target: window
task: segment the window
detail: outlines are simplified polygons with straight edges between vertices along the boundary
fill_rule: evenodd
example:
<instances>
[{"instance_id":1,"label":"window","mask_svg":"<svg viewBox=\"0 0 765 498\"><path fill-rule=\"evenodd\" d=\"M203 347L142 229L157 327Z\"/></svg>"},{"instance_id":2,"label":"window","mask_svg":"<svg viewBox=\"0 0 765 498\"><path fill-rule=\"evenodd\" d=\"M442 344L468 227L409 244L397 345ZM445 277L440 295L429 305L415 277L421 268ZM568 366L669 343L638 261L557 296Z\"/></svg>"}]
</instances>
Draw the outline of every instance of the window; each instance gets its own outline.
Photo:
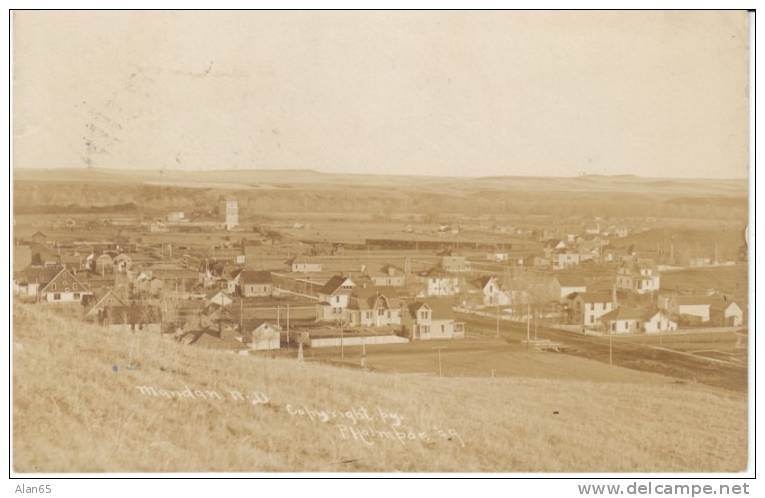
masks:
<instances>
[{"instance_id":1,"label":"window","mask_svg":"<svg viewBox=\"0 0 765 498\"><path fill-rule=\"evenodd\" d=\"M60 300L60 294L58 293L54 293L53 295L53 299L56 300Z\"/></svg>"},{"instance_id":2,"label":"window","mask_svg":"<svg viewBox=\"0 0 765 498\"><path fill-rule=\"evenodd\" d=\"M390 319L391 317L391 312L389 309L387 312L387 318Z\"/></svg>"},{"instance_id":3,"label":"window","mask_svg":"<svg viewBox=\"0 0 765 498\"><path fill-rule=\"evenodd\" d=\"M442 324L441 327L441 332L444 333L445 333L446 328L444 324Z\"/></svg>"},{"instance_id":4,"label":"window","mask_svg":"<svg viewBox=\"0 0 765 498\"><path fill-rule=\"evenodd\" d=\"M77 291L78 289L77 283L73 283L73 286L72 287L74 291Z\"/></svg>"},{"instance_id":5,"label":"window","mask_svg":"<svg viewBox=\"0 0 765 498\"><path fill-rule=\"evenodd\" d=\"M384 316L385 312L385 310L381 308L379 309L378 310L378 316Z\"/></svg>"},{"instance_id":6,"label":"window","mask_svg":"<svg viewBox=\"0 0 765 498\"><path fill-rule=\"evenodd\" d=\"M56 285L54 282L51 286L51 288L54 292L56 289Z\"/></svg>"},{"instance_id":7,"label":"window","mask_svg":"<svg viewBox=\"0 0 765 498\"><path fill-rule=\"evenodd\" d=\"M74 299L79 300L80 298L80 294L78 293L74 293Z\"/></svg>"}]
</instances>

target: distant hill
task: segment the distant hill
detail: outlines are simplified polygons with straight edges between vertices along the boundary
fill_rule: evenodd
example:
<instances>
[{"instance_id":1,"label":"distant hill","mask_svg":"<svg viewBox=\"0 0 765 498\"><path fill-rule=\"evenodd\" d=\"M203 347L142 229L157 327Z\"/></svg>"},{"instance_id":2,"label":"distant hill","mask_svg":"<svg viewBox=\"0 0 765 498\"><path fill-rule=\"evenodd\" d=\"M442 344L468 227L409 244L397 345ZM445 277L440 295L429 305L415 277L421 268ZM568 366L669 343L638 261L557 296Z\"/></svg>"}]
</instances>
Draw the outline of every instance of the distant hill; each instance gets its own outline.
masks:
<instances>
[{"instance_id":1,"label":"distant hill","mask_svg":"<svg viewBox=\"0 0 765 498\"><path fill-rule=\"evenodd\" d=\"M403 189L428 187L451 190L496 189L547 191L581 191L661 193L685 193L717 195L746 195L748 182L744 179L666 179L646 178L633 175L591 175L571 177L531 177L509 176L475 177L406 176L398 175L325 173L313 170L300 169L270 170L266 169L193 171L175 170L151 170L55 168L51 169L14 169L14 181L55 182L112 182L181 184L187 187L196 182L201 187L212 184L224 189L265 184L288 185L337 185L393 186Z\"/></svg>"},{"instance_id":2,"label":"distant hill","mask_svg":"<svg viewBox=\"0 0 765 498\"><path fill-rule=\"evenodd\" d=\"M517 378L502 379L450 378L370 373L284 359L246 357L184 345L147 334L113 333L48 313L44 307L18 304L13 307L13 467L16 472L233 471L512 471L681 472L743 471L747 462L747 405L745 396L692 385L670 384L635 385Z\"/></svg>"}]
</instances>

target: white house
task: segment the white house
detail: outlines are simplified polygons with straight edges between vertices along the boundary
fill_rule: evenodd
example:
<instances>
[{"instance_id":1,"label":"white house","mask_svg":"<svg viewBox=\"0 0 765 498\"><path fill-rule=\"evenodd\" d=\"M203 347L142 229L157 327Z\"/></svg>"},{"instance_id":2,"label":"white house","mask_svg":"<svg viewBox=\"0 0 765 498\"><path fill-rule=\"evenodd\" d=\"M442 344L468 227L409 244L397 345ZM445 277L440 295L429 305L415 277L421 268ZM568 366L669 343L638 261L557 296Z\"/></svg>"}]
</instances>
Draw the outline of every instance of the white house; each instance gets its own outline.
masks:
<instances>
[{"instance_id":1,"label":"white house","mask_svg":"<svg viewBox=\"0 0 765 498\"><path fill-rule=\"evenodd\" d=\"M398 301L381 294L370 294L366 295L356 294L351 294L348 310L348 318L349 324L353 326L372 327L398 327L402 324L401 315L401 308Z\"/></svg>"},{"instance_id":2,"label":"white house","mask_svg":"<svg viewBox=\"0 0 765 498\"><path fill-rule=\"evenodd\" d=\"M465 338L464 323L455 321L450 305L439 300L417 301L401 307L404 314L404 329L412 340L425 340Z\"/></svg>"},{"instance_id":3,"label":"white house","mask_svg":"<svg viewBox=\"0 0 765 498\"><path fill-rule=\"evenodd\" d=\"M69 270L62 268L55 276L40 289L39 293L41 302L56 303L80 303L85 296L89 296L93 294L87 285L83 283Z\"/></svg>"},{"instance_id":4,"label":"white house","mask_svg":"<svg viewBox=\"0 0 765 498\"><path fill-rule=\"evenodd\" d=\"M653 333L677 330L677 322L671 318L667 312L658 309L647 312L645 316L643 326L643 330L647 333Z\"/></svg>"},{"instance_id":5,"label":"white house","mask_svg":"<svg viewBox=\"0 0 765 498\"><path fill-rule=\"evenodd\" d=\"M425 284L425 288L420 297L451 296L458 294L460 290L460 278L445 271L440 267L437 266L419 274L420 281Z\"/></svg>"},{"instance_id":6,"label":"white house","mask_svg":"<svg viewBox=\"0 0 765 498\"><path fill-rule=\"evenodd\" d=\"M277 324L270 323L265 321L259 320L248 324L248 331L245 342L250 349L255 351L270 350L275 350L280 349L281 329Z\"/></svg>"},{"instance_id":7,"label":"white house","mask_svg":"<svg viewBox=\"0 0 765 498\"><path fill-rule=\"evenodd\" d=\"M710 310L710 318L716 325L737 327L743 325L744 321L744 314L742 309L736 302L719 299L713 301Z\"/></svg>"},{"instance_id":8,"label":"white house","mask_svg":"<svg viewBox=\"0 0 765 498\"><path fill-rule=\"evenodd\" d=\"M296 257L288 261L288 265L289 265L292 272L301 273L314 273L322 271L322 265L320 262L309 260L305 258L301 257Z\"/></svg>"},{"instance_id":9,"label":"white house","mask_svg":"<svg viewBox=\"0 0 765 498\"><path fill-rule=\"evenodd\" d=\"M660 288L660 276L657 267L651 264L643 263L627 265L621 267L617 270L616 281L616 288L640 294L644 294L658 291Z\"/></svg>"},{"instance_id":10,"label":"white house","mask_svg":"<svg viewBox=\"0 0 765 498\"><path fill-rule=\"evenodd\" d=\"M574 293L585 293L587 290L587 286L584 279L581 275L556 275L553 279L553 285L557 292L556 293L560 299L564 299L568 296Z\"/></svg>"},{"instance_id":11,"label":"white house","mask_svg":"<svg viewBox=\"0 0 765 498\"><path fill-rule=\"evenodd\" d=\"M566 249L561 249L552 254L552 266L553 270L562 270L573 267L580 264L581 260L580 254L574 250Z\"/></svg>"},{"instance_id":12,"label":"white house","mask_svg":"<svg viewBox=\"0 0 765 498\"><path fill-rule=\"evenodd\" d=\"M690 322L707 323L710 321L712 299L706 296L693 296L678 295L667 297L663 302L666 309L673 316L677 317L682 321Z\"/></svg>"},{"instance_id":13,"label":"white house","mask_svg":"<svg viewBox=\"0 0 765 498\"><path fill-rule=\"evenodd\" d=\"M502 289L499 280L494 276L484 276L470 282L468 288L467 304L476 304L482 306L505 306L511 303L510 294Z\"/></svg>"},{"instance_id":14,"label":"white house","mask_svg":"<svg viewBox=\"0 0 765 498\"><path fill-rule=\"evenodd\" d=\"M403 269L389 264L387 264L380 268L378 272L370 274L370 277L375 286L382 287L397 287L404 286L405 282L405 273Z\"/></svg>"},{"instance_id":15,"label":"white house","mask_svg":"<svg viewBox=\"0 0 765 498\"><path fill-rule=\"evenodd\" d=\"M577 294L574 298L575 307L577 312L577 322L589 328L599 328L600 318L611 311L616 307L615 301L610 293L602 293L587 292Z\"/></svg>"},{"instance_id":16,"label":"white house","mask_svg":"<svg viewBox=\"0 0 765 498\"><path fill-rule=\"evenodd\" d=\"M343 320L347 319L346 309L348 308L352 291L357 287L350 277L346 277L339 275L335 275L318 291L319 301L317 311L317 320Z\"/></svg>"}]
</instances>

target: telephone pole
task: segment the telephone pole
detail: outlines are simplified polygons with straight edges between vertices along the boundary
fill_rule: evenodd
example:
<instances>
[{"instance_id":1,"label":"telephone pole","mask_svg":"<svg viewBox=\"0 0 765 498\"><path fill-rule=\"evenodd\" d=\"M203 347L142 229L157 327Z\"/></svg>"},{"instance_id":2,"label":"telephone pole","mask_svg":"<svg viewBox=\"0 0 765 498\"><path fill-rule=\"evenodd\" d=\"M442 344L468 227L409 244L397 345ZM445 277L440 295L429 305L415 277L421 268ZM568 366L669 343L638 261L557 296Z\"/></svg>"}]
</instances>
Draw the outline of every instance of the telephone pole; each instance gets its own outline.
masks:
<instances>
[{"instance_id":1,"label":"telephone pole","mask_svg":"<svg viewBox=\"0 0 765 498\"><path fill-rule=\"evenodd\" d=\"M496 313L496 337L499 338L500 336L500 318L499 309L499 305L497 302Z\"/></svg>"},{"instance_id":2,"label":"telephone pole","mask_svg":"<svg viewBox=\"0 0 765 498\"><path fill-rule=\"evenodd\" d=\"M442 367L441 354L441 350L445 348L444 346L440 346L432 348L437 350L438 360L438 376L442 378Z\"/></svg>"}]
</instances>

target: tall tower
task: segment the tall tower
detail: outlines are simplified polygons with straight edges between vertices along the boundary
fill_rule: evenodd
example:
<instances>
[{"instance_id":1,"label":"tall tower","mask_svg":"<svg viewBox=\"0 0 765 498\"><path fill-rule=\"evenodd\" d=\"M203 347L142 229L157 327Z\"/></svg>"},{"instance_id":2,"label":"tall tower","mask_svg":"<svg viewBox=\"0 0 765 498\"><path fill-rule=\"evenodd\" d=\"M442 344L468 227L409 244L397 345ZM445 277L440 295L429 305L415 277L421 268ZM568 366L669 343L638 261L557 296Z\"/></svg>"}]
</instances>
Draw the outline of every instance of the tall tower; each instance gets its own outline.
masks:
<instances>
[{"instance_id":1,"label":"tall tower","mask_svg":"<svg viewBox=\"0 0 765 498\"><path fill-rule=\"evenodd\" d=\"M226 219L225 224L226 230L231 230L235 228L239 225L238 209L238 205L237 200L226 200Z\"/></svg>"}]
</instances>

